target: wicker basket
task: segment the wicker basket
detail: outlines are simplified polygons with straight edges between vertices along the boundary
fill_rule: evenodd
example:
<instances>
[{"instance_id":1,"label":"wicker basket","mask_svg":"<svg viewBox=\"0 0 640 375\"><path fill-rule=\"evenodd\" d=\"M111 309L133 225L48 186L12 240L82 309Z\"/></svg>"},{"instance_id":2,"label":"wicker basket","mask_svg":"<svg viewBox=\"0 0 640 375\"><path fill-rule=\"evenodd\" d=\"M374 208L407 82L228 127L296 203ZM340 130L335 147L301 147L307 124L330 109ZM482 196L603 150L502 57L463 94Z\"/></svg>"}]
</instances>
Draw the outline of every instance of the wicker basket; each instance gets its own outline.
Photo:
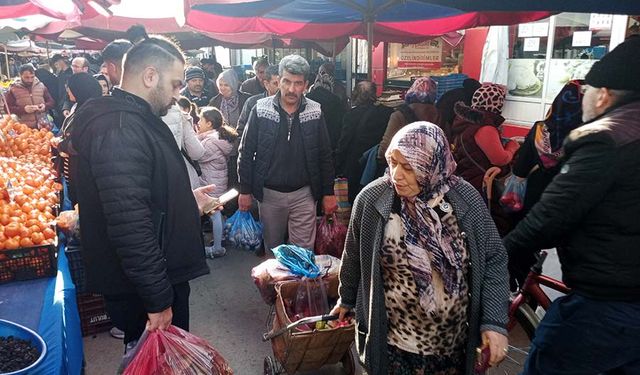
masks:
<instances>
[{"instance_id":1,"label":"wicker basket","mask_svg":"<svg viewBox=\"0 0 640 375\"><path fill-rule=\"evenodd\" d=\"M274 355L288 374L293 374L299 371L305 371L316 370L326 365L339 363L349 351L354 339L354 325L324 330L318 330L303 332L288 332L271 340ZM286 312L284 299L295 299L300 281L288 281L276 285L277 298L275 309L275 318L273 322L273 330L275 331L292 323ZM338 280L328 282L328 293L330 298L337 298Z\"/></svg>"}]
</instances>

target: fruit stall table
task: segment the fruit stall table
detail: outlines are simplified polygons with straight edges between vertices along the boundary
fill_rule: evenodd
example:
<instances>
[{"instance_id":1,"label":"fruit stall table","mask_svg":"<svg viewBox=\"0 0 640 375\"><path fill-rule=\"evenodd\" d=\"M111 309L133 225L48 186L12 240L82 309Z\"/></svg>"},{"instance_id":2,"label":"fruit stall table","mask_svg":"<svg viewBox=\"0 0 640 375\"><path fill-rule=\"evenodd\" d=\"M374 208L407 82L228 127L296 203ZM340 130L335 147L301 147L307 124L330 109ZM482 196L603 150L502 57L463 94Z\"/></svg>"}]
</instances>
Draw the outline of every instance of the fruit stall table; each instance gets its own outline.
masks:
<instances>
[{"instance_id":1,"label":"fruit stall table","mask_svg":"<svg viewBox=\"0 0 640 375\"><path fill-rule=\"evenodd\" d=\"M63 374L78 375L82 372L83 355L81 329L74 285L70 273L62 238L56 239L55 224L56 212L61 203L60 194L65 185L56 181L57 172L52 162L54 139L53 133L46 129L32 129L10 117L5 117L0 122L0 318L28 327L39 334L47 345L47 351L43 361L28 374ZM56 248L59 254L55 258Z\"/></svg>"},{"instance_id":2,"label":"fruit stall table","mask_svg":"<svg viewBox=\"0 0 640 375\"><path fill-rule=\"evenodd\" d=\"M0 318L12 321L27 327L38 333L47 344L47 353L43 362L28 374L33 375L65 374L76 375L81 373L83 358L83 352L80 322L76 300L75 287L71 279L67 260L64 251L64 247L60 245L58 254L58 275L54 277L0 284Z\"/></svg>"}]
</instances>

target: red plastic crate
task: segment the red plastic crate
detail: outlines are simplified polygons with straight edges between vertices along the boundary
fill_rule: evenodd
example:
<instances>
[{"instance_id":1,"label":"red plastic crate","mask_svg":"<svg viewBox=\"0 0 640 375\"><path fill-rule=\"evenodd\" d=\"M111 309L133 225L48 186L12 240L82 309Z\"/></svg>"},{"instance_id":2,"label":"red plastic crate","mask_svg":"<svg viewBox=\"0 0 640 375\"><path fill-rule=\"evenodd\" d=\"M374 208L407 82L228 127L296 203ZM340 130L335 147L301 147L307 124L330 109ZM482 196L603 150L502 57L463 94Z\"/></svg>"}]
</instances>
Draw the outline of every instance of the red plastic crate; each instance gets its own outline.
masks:
<instances>
[{"instance_id":1,"label":"red plastic crate","mask_svg":"<svg viewBox=\"0 0 640 375\"><path fill-rule=\"evenodd\" d=\"M0 251L0 283L25 280L55 276L57 272L57 245L45 245L9 250L4 250Z\"/></svg>"}]
</instances>

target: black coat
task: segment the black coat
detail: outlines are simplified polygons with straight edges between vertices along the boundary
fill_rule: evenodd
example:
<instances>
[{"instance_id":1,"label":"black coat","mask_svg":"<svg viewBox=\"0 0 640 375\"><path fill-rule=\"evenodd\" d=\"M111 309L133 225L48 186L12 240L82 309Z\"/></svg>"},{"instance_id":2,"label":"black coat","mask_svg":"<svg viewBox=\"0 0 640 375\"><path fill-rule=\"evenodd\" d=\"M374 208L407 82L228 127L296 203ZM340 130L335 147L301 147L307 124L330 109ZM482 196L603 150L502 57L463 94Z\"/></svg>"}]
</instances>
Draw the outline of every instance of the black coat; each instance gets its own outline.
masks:
<instances>
[{"instance_id":1,"label":"black coat","mask_svg":"<svg viewBox=\"0 0 640 375\"><path fill-rule=\"evenodd\" d=\"M559 172L560 166L548 169L543 167L540 157L535 145L535 135L537 124L535 124L527 135L515 158L512 170L513 174L519 177L527 178L526 190L523 209L519 216L524 215L539 201L545 189L552 181L554 176Z\"/></svg>"},{"instance_id":2,"label":"black coat","mask_svg":"<svg viewBox=\"0 0 640 375\"><path fill-rule=\"evenodd\" d=\"M241 194L252 194L258 201L262 201L264 185L275 149L276 139L280 125L288 121L286 113L279 105L280 94L259 100L252 110L242 136L239 150L238 163L238 173ZM291 158L304 158L312 192L315 199L320 200L323 196L334 195L333 185L335 176L329 139L319 103L303 98L300 107L293 120L293 126L300 126L302 134L305 151L304 155L292 155Z\"/></svg>"},{"instance_id":3,"label":"black coat","mask_svg":"<svg viewBox=\"0 0 640 375\"><path fill-rule=\"evenodd\" d=\"M307 94L306 97L316 102L320 103L322 112L324 116L331 144L331 149L334 150L337 148L340 137L341 136L342 122L345 111L344 105L338 96L326 89L321 87L317 87Z\"/></svg>"},{"instance_id":4,"label":"black coat","mask_svg":"<svg viewBox=\"0 0 640 375\"><path fill-rule=\"evenodd\" d=\"M526 258L526 254L541 249L557 247L565 283L576 292L596 299L640 301L640 252L637 247L640 241L640 166L640 100L613 110L592 122L584 125L571 132L564 142L565 161L560 170L527 216L504 240L509 253L512 271L521 268L514 260Z\"/></svg>"},{"instance_id":5,"label":"black coat","mask_svg":"<svg viewBox=\"0 0 640 375\"><path fill-rule=\"evenodd\" d=\"M355 107L345 114L343 121L342 131L336 154L336 170L338 174L345 176L348 180L349 200L352 204L361 188L360 182L364 167L359 161L367 150L380 143L388 124L390 117L394 110L391 108L377 103L364 106Z\"/></svg>"},{"instance_id":6,"label":"black coat","mask_svg":"<svg viewBox=\"0 0 640 375\"><path fill-rule=\"evenodd\" d=\"M184 160L167 125L158 117L152 114L148 103L135 95L116 89L111 96L91 100L79 110L74 119L75 124L71 136L77 154L74 180L79 204L83 251L88 290L107 295L138 293L148 312L160 312L173 304L173 284L182 283L208 273L200 227L200 215L190 185Z\"/></svg>"}]
</instances>

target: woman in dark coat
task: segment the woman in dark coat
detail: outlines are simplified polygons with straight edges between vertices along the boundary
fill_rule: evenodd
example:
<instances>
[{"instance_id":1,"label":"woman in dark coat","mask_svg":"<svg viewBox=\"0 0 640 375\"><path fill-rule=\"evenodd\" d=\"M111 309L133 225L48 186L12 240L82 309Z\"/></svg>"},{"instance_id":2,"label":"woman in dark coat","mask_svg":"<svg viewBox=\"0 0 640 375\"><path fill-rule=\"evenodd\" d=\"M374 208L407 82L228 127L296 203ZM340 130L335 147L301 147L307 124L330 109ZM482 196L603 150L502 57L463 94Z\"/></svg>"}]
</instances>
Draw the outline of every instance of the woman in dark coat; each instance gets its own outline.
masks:
<instances>
[{"instance_id":1,"label":"woman in dark coat","mask_svg":"<svg viewBox=\"0 0 640 375\"><path fill-rule=\"evenodd\" d=\"M352 205L362 187L360 183L364 167L360 160L365 152L380 142L393 109L380 104L377 100L375 82L363 81L357 84L352 95L353 108L344 115L342 131L336 154L336 171L338 175L342 175L347 178L349 201Z\"/></svg>"},{"instance_id":2,"label":"woman in dark coat","mask_svg":"<svg viewBox=\"0 0 640 375\"><path fill-rule=\"evenodd\" d=\"M527 178L527 185L524 200L524 207L519 216L524 217L529 210L539 201L542 194L555 175L559 172L559 161L563 154L563 142L567 135L573 130L582 124L582 97L581 88L585 82L581 80L574 80L567 83L557 95L545 120L536 122L529 132L515 159L513 167L513 174L522 178Z\"/></svg>"}]
</instances>

